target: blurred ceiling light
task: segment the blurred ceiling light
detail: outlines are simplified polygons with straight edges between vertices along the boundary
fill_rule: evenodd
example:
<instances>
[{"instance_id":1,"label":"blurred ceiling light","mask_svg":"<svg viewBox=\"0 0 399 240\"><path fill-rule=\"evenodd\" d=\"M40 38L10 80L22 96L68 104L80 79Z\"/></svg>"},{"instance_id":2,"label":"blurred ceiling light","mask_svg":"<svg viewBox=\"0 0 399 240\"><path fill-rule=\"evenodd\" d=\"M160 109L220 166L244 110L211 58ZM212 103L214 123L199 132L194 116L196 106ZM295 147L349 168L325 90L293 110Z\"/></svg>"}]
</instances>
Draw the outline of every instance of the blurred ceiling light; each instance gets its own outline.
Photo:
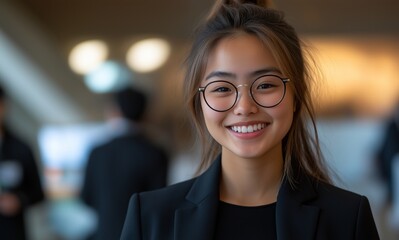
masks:
<instances>
[{"instance_id":1,"label":"blurred ceiling light","mask_svg":"<svg viewBox=\"0 0 399 240\"><path fill-rule=\"evenodd\" d=\"M165 40L158 38L152 38L150 39L146 39L138 42L132 45L128 51L126 59L128 64L134 71L144 73L153 71L161 67L165 63L169 56L171 51L169 43Z\"/></svg>"},{"instance_id":2,"label":"blurred ceiling light","mask_svg":"<svg viewBox=\"0 0 399 240\"><path fill-rule=\"evenodd\" d=\"M131 83L132 75L128 68L117 62L113 61L107 61L102 64L94 70L85 75L84 79L85 83L89 89L93 92L98 93L102 93L111 92L126 86Z\"/></svg>"},{"instance_id":3,"label":"blurred ceiling light","mask_svg":"<svg viewBox=\"0 0 399 240\"><path fill-rule=\"evenodd\" d=\"M107 58L108 54L108 48L106 44L102 41L98 40L91 40L80 43L73 48L69 56L69 65L73 71L79 74L85 74L93 70L101 64Z\"/></svg>"},{"instance_id":4,"label":"blurred ceiling light","mask_svg":"<svg viewBox=\"0 0 399 240\"><path fill-rule=\"evenodd\" d=\"M399 91L399 86L398 55L399 49L397 46L396 41L382 38L358 38L354 37L338 38L330 38L314 37L308 39L311 44L318 51L313 51L313 55L316 59L325 79L314 94L318 101L319 105L326 107L339 105L349 107L354 107L357 112L367 112L376 115L383 115L395 106L397 102Z\"/></svg>"}]
</instances>

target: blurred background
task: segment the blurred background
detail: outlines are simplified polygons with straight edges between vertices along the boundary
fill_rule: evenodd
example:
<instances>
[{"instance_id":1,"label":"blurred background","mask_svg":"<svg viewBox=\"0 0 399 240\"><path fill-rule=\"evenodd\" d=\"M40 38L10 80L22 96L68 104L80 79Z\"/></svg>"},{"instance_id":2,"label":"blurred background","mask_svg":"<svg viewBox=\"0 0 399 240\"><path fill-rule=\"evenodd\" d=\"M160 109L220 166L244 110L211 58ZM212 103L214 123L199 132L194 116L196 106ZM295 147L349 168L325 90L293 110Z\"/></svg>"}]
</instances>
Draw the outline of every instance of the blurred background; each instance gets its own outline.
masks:
<instances>
[{"instance_id":1,"label":"blurred background","mask_svg":"<svg viewBox=\"0 0 399 240\"><path fill-rule=\"evenodd\" d=\"M145 91L150 98L149 110L146 116L146 130L152 138L166 149L172 160L168 178L170 184L191 177L195 170L198 157L197 146L189 144L190 135L183 104L180 87L183 73L182 65L195 27L206 14L213 4L213 0L96 0L0 0L0 83L11 96L7 123L34 148L48 200L44 203L31 209L28 215L29 233L34 240L79 239L94 226L94 214L76 200L81 184L88 152L95 145L106 140L110 131L104 120L104 106L108 104L109 93L124 86L131 84ZM295 1L275 0L270 2L271 6L284 11L288 20L297 30L310 49L322 73L313 92L317 102L317 114L323 151L329 164L337 173L339 186L366 195L369 199L382 239L396 239L399 226L393 215L393 204L387 201L388 190L385 180L379 175L377 154L383 143L387 124L399 105L399 2L392 0L327 0L323 1L311 0Z\"/></svg>"}]
</instances>

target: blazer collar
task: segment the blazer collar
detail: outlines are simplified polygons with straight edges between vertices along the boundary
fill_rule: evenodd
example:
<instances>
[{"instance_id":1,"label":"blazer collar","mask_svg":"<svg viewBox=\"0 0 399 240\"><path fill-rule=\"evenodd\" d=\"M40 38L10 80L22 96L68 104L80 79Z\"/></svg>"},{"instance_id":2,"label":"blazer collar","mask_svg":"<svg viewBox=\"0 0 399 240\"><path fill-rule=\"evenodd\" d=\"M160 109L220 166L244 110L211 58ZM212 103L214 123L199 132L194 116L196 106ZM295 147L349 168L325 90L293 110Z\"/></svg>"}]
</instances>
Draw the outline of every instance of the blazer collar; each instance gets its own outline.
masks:
<instances>
[{"instance_id":1,"label":"blazer collar","mask_svg":"<svg viewBox=\"0 0 399 240\"><path fill-rule=\"evenodd\" d=\"M286 240L290 239L307 240L315 239L315 236L317 228L318 218L320 209L307 203L318 196L314 186L315 182L313 181L299 170L294 168L297 172L295 179L295 186L290 185L287 179L284 180L278 194L276 209L276 215L277 239Z\"/></svg>"},{"instance_id":2,"label":"blazer collar","mask_svg":"<svg viewBox=\"0 0 399 240\"><path fill-rule=\"evenodd\" d=\"M186 196L186 199L192 204L188 207L178 209L175 214L175 240L184 240L189 239L196 240L213 239L215 224L216 226L217 215L217 211L219 200L219 180L221 169L220 155L207 170L195 180L190 190Z\"/></svg>"},{"instance_id":3,"label":"blazer collar","mask_svg":"<svg viewBox=\"0 0 399 240\"><path fill-rule=\"evenodd\" d=\"M177 210L175 214L175 240L179 240L190 239L195 240L212 239L217 218L217 210L219 202L219 183L221 168L221 157L219 156L209 168L195 180L190 190L186 196L191 205ZM316 231L319 212L319 208L305 204L309 201L317 197L314 185L311 179L303 174L297 174L295 187L292 187L287 180L284 180L278 194L276 209L277 240L287 240L292 239L307 240L314 239Z\"/></svg>"}]
</instances>

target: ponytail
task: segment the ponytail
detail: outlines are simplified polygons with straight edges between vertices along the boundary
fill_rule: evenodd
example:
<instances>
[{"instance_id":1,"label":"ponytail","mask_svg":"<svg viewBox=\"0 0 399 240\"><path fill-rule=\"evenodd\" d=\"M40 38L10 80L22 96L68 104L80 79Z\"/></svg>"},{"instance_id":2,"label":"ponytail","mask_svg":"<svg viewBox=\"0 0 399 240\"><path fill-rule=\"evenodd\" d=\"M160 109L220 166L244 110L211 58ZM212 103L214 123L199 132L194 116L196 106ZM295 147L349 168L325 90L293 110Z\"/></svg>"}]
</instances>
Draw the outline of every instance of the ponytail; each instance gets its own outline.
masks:
<instances>
[{"instance_id":1,"label":"ponytail","mask_svg":"<svg viewBox=\"0 0 399 240\"><path fill-rule=\"evenodd\" d=\"M271 5L269 0L216 0L216 1L211 10L206 20L208 20L215 16L220 9L223 5L228 6L235 6L243 4L251 4L267 8L268 7Z\"/></svg>"}]
</instances>

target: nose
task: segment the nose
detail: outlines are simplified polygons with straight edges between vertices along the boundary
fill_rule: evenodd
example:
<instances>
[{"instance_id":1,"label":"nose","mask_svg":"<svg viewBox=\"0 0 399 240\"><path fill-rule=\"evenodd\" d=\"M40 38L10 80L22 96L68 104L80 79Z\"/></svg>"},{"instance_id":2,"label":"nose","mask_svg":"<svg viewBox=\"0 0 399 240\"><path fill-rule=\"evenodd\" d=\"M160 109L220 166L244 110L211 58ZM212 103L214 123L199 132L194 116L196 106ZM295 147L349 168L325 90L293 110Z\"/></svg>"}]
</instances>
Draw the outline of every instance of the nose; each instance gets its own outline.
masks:
<instances>
[{"instance_id":1,"label":"nose","mask_svg":"<svg viewBox=\"0 0 399 240\"><path fill-rule=\"evenodd\" d=\"M234 108L234 114L241 115L249 115L257 112L258 111L258 107L256 103L254 101L250 93L250 90L247 91L243 88L241 88L239 92L238 90L238 98L236 104ZM237 87L239 88L247 85L241 85Z\"/></svg>"}]
</instances>

